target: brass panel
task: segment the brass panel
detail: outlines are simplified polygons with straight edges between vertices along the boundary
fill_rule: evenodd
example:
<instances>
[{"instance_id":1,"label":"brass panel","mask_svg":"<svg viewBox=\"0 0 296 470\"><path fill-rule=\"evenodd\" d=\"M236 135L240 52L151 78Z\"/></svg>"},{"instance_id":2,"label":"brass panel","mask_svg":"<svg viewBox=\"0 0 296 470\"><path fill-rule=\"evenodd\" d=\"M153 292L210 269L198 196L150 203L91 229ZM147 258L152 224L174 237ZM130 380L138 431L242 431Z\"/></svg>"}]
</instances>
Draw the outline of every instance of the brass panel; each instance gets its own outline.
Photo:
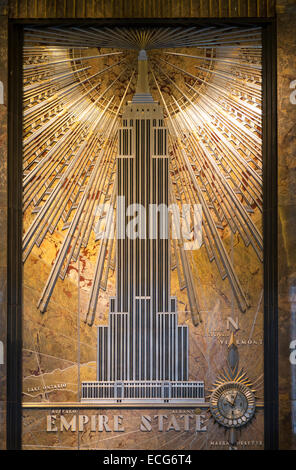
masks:
<instances>
[{"instance_id":1,"label":"brass panel","mask_svg":"<svg viewBox=\"0 0 296 470\"><path fill-rule=\"evenodd\" d=\"M9 0L9 17L18 19L35 18L139 18L212 18L271 17L275 16L275 0L181 0L177 1L171 0L148 0L141 2L137 0L19 0Z\"/></svg>"}]
</instances>

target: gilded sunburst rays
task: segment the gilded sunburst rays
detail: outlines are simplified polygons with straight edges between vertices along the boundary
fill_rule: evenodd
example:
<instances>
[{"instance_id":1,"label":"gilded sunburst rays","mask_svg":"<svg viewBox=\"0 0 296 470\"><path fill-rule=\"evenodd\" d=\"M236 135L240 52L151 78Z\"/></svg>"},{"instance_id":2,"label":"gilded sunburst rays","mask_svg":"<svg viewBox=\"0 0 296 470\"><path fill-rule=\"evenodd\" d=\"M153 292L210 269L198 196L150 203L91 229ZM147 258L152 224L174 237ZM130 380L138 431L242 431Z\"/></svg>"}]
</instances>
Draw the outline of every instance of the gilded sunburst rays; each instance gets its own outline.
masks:
<instances>
[{"instance_id":1,"label":"gilded sunburst rays","mask_svg":"<svg viewBox=\"0 0 296 470\"><path fill-rule=\"evenodd\" d=\"M222 279L229 281L239 307L244 312L248 307L248 299L234 266L225 241L229 233L238 234L246 246L251 248L262 262L262 240L260 216L262 209L262 184L261 67L261 28L246 27L242 29L230 26L221 28L211 26L207 28L95 28L26 28L24 45L24 207L24 262L35 246L40 247L49 237L56 237L57 255L52 260L52 267L39 302L40 311L45 311L58 278L64 279L71 264L77 260L81 251L91 242L96 248L97 253L89 304L93 304L101 289L106 289L107 279L115 264L115 242L94 240L95 206L113 200L115 195L115 170L117 150L117 132L123 105L134 93L136 81L137 51L144 47L148 50L150 87L153 98L162 104L169 133L170 169L170 199L177 204L192 203L201 204L203 211L203 248L207 254L209 263L214 261ZM200 304L195 284L196 254L183 249L182 244L172 242L173 268L177 266L180 288L186 287L194 325L200 321Z\"/></svg>"}]
</instances>

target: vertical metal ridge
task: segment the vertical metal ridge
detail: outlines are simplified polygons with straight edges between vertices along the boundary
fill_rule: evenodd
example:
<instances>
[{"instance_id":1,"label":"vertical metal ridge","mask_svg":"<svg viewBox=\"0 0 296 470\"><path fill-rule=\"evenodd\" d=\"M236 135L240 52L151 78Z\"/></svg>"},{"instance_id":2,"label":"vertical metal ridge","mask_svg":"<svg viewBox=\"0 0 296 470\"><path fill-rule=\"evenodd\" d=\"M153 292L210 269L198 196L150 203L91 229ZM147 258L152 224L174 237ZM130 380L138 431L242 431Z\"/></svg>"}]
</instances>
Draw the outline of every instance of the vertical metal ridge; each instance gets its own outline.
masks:
<instances>
[{"instance_id":1,"label":"vertical metal ridge","mask_svg":"<svg viewBox=\"0 0 296 470\"><path fill-rule=\"evenodd\" d=\"M263 147L263 180L264 210L265 216L263 220L264 248L264 403L264 418L265 450L278 449L279 430L278 413L278 308L278 252L277 239L278 235L277 228L277 117L276 94L277 90L276 71L276 26L275 22L266 26L263 32Z\"/></svg>"},{"instance_id":2,"label":"vertical metal ridge","mask_svg":"<svg viewBox=\"0 0 296 470\"><path fill-rule=\"evenodd\" d=\"M7 262L8 266L7 275L7 404L7 450L16 450L21 448L22 414L21 402L22 396L22 50L23 38L22 29L16 25L10 24L9 29L8 84L8 231Z\"/></svg>"}]
</instances>

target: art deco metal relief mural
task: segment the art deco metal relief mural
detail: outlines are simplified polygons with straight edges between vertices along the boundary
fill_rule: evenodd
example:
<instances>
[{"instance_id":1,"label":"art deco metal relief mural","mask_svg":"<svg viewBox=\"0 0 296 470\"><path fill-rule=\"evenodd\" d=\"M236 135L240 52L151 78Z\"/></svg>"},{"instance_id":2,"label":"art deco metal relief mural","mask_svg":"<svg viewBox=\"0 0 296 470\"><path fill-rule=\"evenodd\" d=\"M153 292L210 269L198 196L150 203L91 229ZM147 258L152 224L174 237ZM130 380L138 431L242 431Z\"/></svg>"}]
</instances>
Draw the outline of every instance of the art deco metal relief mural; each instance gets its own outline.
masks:
<instances>
[{"instance_id":1,"label":"art deco metal relief mural","mask_svg":"<svg viewBox=\"0 0 296 470\"><path fill-rule=\"evenodd\" d=\"M24 268L23 393L24 399L23 448L94 448L159 449L261 448L263 444L263 378L262 175L261 28L248 25L241 27L216 25L207 27L109 26L25 28L23 71L23 254Z\"/></svg>"}]
</instances>

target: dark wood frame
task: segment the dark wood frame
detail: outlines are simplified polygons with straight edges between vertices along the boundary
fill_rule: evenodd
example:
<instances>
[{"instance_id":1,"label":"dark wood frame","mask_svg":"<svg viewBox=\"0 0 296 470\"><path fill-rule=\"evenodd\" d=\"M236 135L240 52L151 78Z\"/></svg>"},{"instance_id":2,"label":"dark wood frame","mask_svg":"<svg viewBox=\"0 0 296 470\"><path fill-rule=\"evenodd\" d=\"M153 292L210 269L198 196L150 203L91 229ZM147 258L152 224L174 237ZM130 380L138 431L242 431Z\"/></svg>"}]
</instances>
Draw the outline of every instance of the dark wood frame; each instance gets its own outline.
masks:
<instances>
[{"instance_id":1,"label":"dark wood frame","mask_svg":"<svg viewBox=\"0 0 296 470\"><path fill-rule=\"evenodd\" d=\"M207 19L191 18L189 19L87 19L75 20L62 19L46 20L14 20L9 22L8 113L8 266L7 279L8 283L7 346L7 448L11 450L21 449L22 419L21 399L22 395L22 54L23 26L30 24L43 26L62 25L86 25L94 22L100 26L114 24L123 25L152 24L197 25L204 26L210 24L220 25L225 23L238 25L257 24L263 26L263 195L264 199L263 222L264 248L264 409L265 450L278 449L278 301L277 297L278 285L277 271L278 267L277 250L277 116L276 106L277 100L276 75L276 27L274 19L266 18L226 19Z\"/></svg>"}]
</instances>

